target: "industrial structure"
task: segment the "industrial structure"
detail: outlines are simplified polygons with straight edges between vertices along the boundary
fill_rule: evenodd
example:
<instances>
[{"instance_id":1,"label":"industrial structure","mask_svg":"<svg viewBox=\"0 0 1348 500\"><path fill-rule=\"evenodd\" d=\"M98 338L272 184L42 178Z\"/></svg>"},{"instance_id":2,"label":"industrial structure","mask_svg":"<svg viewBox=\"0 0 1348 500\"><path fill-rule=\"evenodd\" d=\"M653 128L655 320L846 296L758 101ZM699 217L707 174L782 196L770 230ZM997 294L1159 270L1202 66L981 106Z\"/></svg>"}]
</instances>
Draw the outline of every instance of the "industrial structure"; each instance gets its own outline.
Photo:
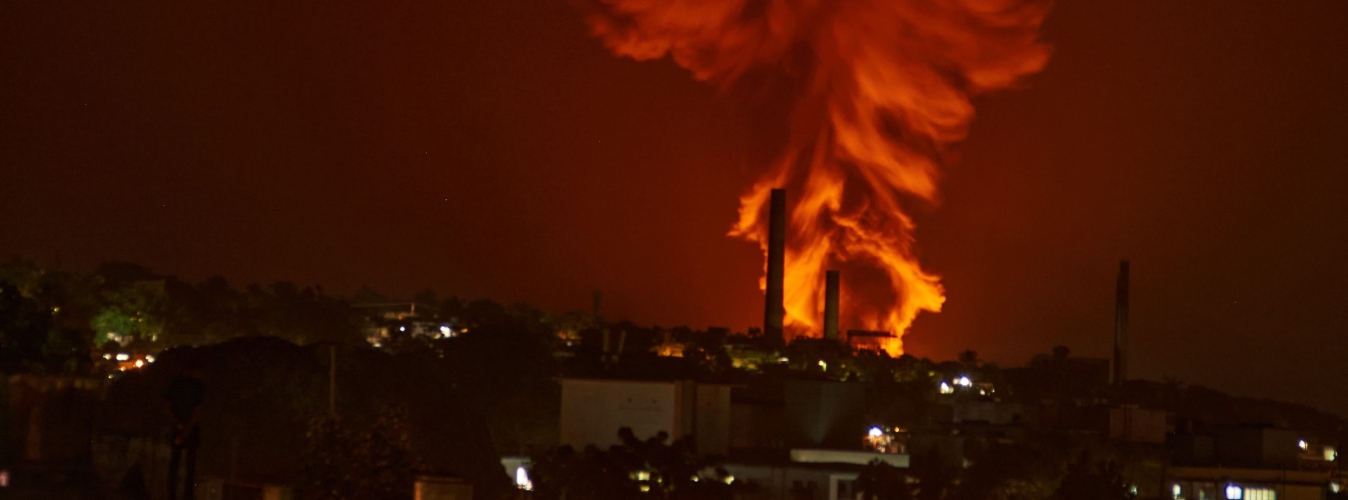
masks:
<instances>
[{"instance_id":1,"label":"industrial structure","mask_svg":"<svg viewBox=\"0 0 1348 500\"><path fill-rule=\"evenodd\" d=\"M824 337L835 341L839 339L840 274L838 270L827 270L826 275L825 298L824 327Z\"/></svg>"},{"instance_id":2,"label":"industrial structure","mask_svg":"<svg viewBox=\"0 0 1348 500\"><path fill-rule=\"evenodd\" d=\"M776 345L785 345L784 328L784 290L786 223L786 194L784 189L772 189L770 196L770 205L765 296L765 315L763 331L765 338Z\"/></svg>"},{"instance_id":3,"label":"industrial structure","mask_svg":"<svg viewBox=\"0 0 1348 500\"><path fill-rule=\"evenodd\" d=\"M1130 265L1127 259L1120 261L1119 271L1116 288L1116 312L1113 360L1113 383L1120 384L1127 380L1127 362L1129 302L1129 281Z\"/></svg>"}]
</instances>

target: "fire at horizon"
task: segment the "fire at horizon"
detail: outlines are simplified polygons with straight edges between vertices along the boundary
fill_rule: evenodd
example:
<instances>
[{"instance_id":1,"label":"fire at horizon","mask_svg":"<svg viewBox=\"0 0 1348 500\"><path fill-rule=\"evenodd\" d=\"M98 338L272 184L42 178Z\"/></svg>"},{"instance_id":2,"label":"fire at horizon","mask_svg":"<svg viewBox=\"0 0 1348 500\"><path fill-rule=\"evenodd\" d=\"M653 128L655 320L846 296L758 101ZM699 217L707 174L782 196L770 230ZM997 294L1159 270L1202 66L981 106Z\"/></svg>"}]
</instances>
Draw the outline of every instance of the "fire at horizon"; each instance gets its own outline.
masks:
<instances>
[{"instance_id":1,"label":"fire at horizon","mask_svg":"<svg viewBox=\"0 0 1348 500\"><path fill-rule=\"evenodd\" d=\"M591 31L616 55L647 61L668 56L698 79L726 88L740 82L747 73L769 71L793 82L789 136L767 171L741 198L739 217L729 234L767 246L766 208L771 188L786 188L793 202L788 219L785 284L786 333L788 337L821 335L824 275L827 269L843 268L842 320L849 328L890 331L896 336L883 347L893 356L903 352L901 338L921 311L940 312L946 296L938 275L923 269L917 255L911 205L938 203L939 167L966 136L974 113L971 96L1009 87L1045 67L1051 49L1039 39L1039 29L1049 10L1048 2L1020 0L599 0L586 19Z\"/></svg>"}]
</instances>

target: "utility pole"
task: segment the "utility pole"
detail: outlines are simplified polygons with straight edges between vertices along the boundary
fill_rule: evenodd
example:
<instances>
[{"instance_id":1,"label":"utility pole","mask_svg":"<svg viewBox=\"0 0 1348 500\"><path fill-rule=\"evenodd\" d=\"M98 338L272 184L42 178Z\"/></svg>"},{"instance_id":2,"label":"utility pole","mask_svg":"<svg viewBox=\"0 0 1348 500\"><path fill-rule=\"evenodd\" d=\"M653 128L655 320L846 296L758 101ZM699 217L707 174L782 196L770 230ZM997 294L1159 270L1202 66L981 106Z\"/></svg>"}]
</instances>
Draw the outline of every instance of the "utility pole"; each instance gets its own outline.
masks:
<instances>
[{"instance_id":1,"label":"utility pole","mask_svg":"<svg viewBox=\"0 0 1348 500\"><path fill-rule=\"evenodd\" d=\"M329 406L330 416L336 417L336 411L335 404L336 398L336 377L337 367L336 363L337 355L337 347L335 344L330 347L329 378Z\"/></svg>"}]
</instances>

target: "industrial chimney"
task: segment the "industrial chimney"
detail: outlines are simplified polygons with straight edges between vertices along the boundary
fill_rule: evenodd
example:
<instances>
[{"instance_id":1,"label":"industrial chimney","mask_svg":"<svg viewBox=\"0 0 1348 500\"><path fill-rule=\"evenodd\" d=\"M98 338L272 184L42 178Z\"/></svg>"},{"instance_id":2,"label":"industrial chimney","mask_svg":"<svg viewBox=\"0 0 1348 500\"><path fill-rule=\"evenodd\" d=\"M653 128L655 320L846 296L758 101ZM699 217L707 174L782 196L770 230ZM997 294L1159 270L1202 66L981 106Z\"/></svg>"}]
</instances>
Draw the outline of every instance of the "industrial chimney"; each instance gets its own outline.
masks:
<instances>
[{"instance_id":1,"label":"industrial chimney","mask_svg":"<svg viewBox=\"0 0 1348 500\"><path fill-rule=\"evenodd\" d=\"M764 332L765 338L775 345L784 345L783 325L784 321L784 261L786 234L786 194L784 189L771 189L766 280Z\"/></svg>"},{"instance_id":2,"label":"industrial chimney","mask_svg":"<svg viewBox=\"0 0 1348 500\"><path fill-rule=\"evenodd\" d=\"M1116 300L1116 313L1113 366L1113 380L1115 384L1120 384L1127 380L1127 354L1129 303L1129 260L1121 260L1117 279Z\"/></svg>"},{"instance_id":3,"label":"industrial chimney","mask_svg":"<svg viewBox=\"0 0 1348 500\"><path fill-rule=\"evenodd\" d=\"M839 313L840 291L840 272L836 270L827 270L826 274L825 297L824 326L824 338L837 341L839 338Z\"/></svg>"},{"instance_id":4,"label":"industrial chimney","mask_svg":"<svg viewBox=\"0 0 1348 500\"><path fill-rule=\"evenodd\" d=\"M602 300L602 290L595 290L593 293L593 301L592 318L595 325L603 324L601 312Z\"/></svg>"}]
</instances>

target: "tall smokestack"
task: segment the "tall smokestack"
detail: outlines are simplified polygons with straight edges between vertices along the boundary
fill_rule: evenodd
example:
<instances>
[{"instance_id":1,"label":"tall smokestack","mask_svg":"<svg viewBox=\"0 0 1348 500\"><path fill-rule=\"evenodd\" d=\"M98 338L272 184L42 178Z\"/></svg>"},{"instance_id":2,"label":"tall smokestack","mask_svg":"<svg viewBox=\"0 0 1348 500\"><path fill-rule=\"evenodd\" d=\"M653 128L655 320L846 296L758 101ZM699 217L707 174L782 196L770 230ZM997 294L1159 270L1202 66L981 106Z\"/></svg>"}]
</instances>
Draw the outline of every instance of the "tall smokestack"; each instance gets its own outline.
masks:
<instances>
[{"instance_id":1,"label":"tall smokestack","mask_svg":"<svg viewBox=\"0 0 1348 500\"><path fill-rule=\"evenodd\" d=\"M1127 338L1129 307L1129 260L1120 260L1119 272L1117 280L1116 299L1116 315L1114 345L1113 374L1114 383L1119 384L1127 380Z\"/></svg>"},{"instance_id":2,"label":"tall smokestack","mask_svg":"<svg viewBox=\"0 0 1348 500\"><path fill-rule=\"evenodd\" d=\"M784 189L772 189L770 196L770 213L768 243L765 304L764 334L766 339L776 345L784 345L783 325L784 321L784 259L786 235L786 194Z\"/></svg>"},{"instance_id":3,"label":"tall smokestack","mask_svg":"<svg viewBox=\"0 0 1348 500\"><path fill-rule=\"evenodd\" d=\"M827 270L826 275L825 298L824 327L824 337L831 340L838 340L839 336L839 313L840 291L840 272L836 270Z\"/></svg>"}]
</instances>

